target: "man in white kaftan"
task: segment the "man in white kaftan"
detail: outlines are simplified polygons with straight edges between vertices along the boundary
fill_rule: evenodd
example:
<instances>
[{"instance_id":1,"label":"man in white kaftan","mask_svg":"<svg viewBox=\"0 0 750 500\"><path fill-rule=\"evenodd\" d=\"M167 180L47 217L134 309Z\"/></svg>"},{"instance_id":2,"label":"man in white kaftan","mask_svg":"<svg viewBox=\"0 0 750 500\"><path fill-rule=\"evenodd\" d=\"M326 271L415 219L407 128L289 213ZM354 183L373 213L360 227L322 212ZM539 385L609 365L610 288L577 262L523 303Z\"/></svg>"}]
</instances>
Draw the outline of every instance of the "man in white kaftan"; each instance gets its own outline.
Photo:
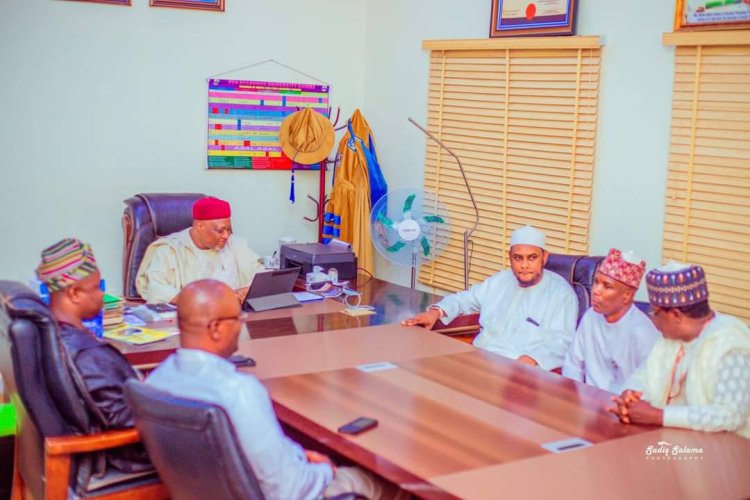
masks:
<instances>
[{"instance_id":1,"label":"man in white kaftan","mask_svg":"<svg viewBox=\"0 0 750 500\"><path fill-rule=\"evenodd\" d=\"M653 317L663 336L655 345L647 359L625 384L626 390L619 396L612 397L617 406L608 409L627 424L659 425L705 431L730 431L750 439L750 329L740 320L731 316L712 311L708 303L708 291L704 271L700 266L672 263L647 273L647 282Z\"/></svg>"},{"instance_id":2,"label":"man in white kaftan","mask_svg":"<svg viewBox=\"0 0 750 500\"><path fill-rule=\"evenodd\" d=\"M149 303L172 302L182 288L191 282L203 279L215 279L223 282L236 291L239 299L243 299L247 288L256 273L264 270L257 254L250 249L246 241L232 234L231 219L231 210L227 202L215 198L207 197L196 202L193 207L193 225L189 228L159 239L149 246L141 264L136 279L136 287L140 295Z\"/></svg>"},{"instance_id":3,"label":"man in white kaftan","mask_svg":"<svg viewBox=\"0 0 750 500\"><path fill-rule=\"evenodd\" d=\"M406 326L419 325L431 328L438 319L447 325L459 314L479 312L480 333L474 340L474 346L547 370L552 370L561 366L575 330L578 313L578 300L572 288L565 279L553 272L545 272L543 267L549 254L544 250L545 239L544 234L529 225L513 231L509 253L511 269L500 272L465 291L449 296L432 306L425 312L403 322Z\"/></svg>"},{"instance_id":4,"label":"man in white kaftan","mask_svg":"<svg viewBox=\"0 0 750 500\"><path fill-rule=\"evenodd\" d=\"M596 274L592 291L592 305L582 317L564 362L562 372L563 376L619 394L625 381L646 358L660 334L649 317L633 304L634 295L639 286L645 270L645 263L630 252L623 253L613 247L601 264Z\"/></svg>"}]
</instances>

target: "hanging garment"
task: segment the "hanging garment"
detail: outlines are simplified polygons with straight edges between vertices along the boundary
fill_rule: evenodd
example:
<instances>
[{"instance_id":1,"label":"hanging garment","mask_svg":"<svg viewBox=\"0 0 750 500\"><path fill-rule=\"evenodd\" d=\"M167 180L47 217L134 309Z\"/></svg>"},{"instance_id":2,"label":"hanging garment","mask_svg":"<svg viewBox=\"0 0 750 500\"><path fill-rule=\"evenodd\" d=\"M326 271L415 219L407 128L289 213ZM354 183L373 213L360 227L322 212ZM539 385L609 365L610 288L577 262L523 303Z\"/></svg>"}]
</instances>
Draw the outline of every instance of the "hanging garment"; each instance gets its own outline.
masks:
<instances>
[{"instance_id":1,"label":"hanging garment","mask_svg":"<svg viewBox=\"0 0 750 500\"><path fill-rule=\"evenodd\" d=\"M327 212L324 217L323 242L327 243L332 238L337 238L352 244L353 249L358 258L358 265L370 273L374 273L374 254L369 234L369 217L372 204L387 192L387 186L378 162L370 127L361 113L357 108L348 122L348 130L341 140L338 151L340 164L336 173Z\"/></svg>"}]
</instances>

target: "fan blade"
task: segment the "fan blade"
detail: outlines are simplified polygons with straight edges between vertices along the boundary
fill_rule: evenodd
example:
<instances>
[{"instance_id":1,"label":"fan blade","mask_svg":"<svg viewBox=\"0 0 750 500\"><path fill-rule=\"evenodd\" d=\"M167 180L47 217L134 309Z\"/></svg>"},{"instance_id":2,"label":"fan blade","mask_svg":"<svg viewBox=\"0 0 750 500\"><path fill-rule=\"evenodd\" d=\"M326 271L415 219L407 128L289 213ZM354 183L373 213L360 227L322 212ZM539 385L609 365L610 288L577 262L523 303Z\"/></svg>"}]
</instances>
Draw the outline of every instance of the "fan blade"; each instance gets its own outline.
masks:
<instances>
[{"instance_id":1,"label":"fan blade","mask_svg":"<svg viewBox=\"0 0 750 500\"><path fill-rule=\"evenodd\" d=\"M395 226L393 221L381 212L377 216L377 220L387 227L391 229L395 229Z\"/></svg>"},{"instance_id":2,"label":"fan blade","mask_svg":"<svg viewBox=\"0 0 750 500\"><path fill-rule=\"evenodd\" d=\"M424 237L423 236L420 240L421 245L423 249L424 255L425 257L429 256L431 249L428 240Z\"/></svg>"},{"instance_id":3,"label":"fan blade","mask_svg":"<svg viewBox=\"0 0 750 500\"><path fill-rule=\"evenodd\" d=\"M406 199L404 203L403 212L405 214L409 212L411 212L413 203L416 197L416 194L410 194Z\"/></svg>"},{"instance_id":4,"label":"fan blade","mask_svg":"<svg viewBox=\"0 0 750 500\"><path fill-rule=\"evenodd\" d=\"M407 245L403 241L399 241L394 244L386 249L387 252L392 253L396 252L400 250L406 246Z\"/></svg>"},{"instance_id":5,"label":"fan blade","mask_svg":"<svg viewBox=\"0 0 750 500\"><path fill-rule=\"evenodd\" d=\"M442 217L435 215L426 215L422 217L422 221L428 223L445 223L445 221Z\"/></svg>"}]
</instances>

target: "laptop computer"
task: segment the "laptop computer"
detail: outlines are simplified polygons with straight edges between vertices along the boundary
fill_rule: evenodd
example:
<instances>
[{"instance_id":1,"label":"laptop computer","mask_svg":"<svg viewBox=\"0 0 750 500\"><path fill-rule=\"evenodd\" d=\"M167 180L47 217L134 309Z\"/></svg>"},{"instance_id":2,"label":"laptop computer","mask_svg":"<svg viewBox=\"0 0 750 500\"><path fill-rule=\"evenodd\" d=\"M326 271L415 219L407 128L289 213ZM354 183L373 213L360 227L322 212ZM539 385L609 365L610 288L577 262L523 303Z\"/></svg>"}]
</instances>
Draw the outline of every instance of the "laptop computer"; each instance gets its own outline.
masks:
<instances>
[{"instance_id":1,"label":"laptop computer","mask_svg":"<svg viewBox=\"0 0 750 500\"><path fill-rule=\"evenodd\" d=\"M253 311L257 312L274 309L289 307L297 307L301 305L291 292L299 275L300 267L292 268L262 272L255 275L244 300L242 308L246 311Z\"/></svg>"}]
</instances>

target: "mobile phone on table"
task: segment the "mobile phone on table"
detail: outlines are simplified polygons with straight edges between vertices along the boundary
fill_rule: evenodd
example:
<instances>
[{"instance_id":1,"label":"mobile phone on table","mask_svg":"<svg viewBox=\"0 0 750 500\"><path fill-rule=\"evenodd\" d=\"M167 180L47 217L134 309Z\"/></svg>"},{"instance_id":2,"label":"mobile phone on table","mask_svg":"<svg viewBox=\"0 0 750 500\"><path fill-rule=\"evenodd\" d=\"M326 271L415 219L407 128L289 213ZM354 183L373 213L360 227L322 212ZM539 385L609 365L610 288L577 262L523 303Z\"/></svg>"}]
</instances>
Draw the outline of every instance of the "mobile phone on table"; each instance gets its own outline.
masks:
<instances>
[{"instance_id":1,"label":"mobile phone on table","mask_svg":"<svg viewBox=\"0 0 750 500\"><path fill-rule=\"evenodd\" d=\"M374 419L365 417L360 417L338 428L338 432L346 434L356 435L373 428L378 425L378 421Z\"/></svg>"},{"instance_id":2,"label":"mobile phone on table","mask_svg":"<svg viewBox=\"0 0 750 500\"><path fill-rule=\"evenodd\" d=\"M240 354L236 354L229 357L228 360L234 364L239 367L249 367L256 366L255 360L249 357Z\"/></svg>"}]
</instances>

